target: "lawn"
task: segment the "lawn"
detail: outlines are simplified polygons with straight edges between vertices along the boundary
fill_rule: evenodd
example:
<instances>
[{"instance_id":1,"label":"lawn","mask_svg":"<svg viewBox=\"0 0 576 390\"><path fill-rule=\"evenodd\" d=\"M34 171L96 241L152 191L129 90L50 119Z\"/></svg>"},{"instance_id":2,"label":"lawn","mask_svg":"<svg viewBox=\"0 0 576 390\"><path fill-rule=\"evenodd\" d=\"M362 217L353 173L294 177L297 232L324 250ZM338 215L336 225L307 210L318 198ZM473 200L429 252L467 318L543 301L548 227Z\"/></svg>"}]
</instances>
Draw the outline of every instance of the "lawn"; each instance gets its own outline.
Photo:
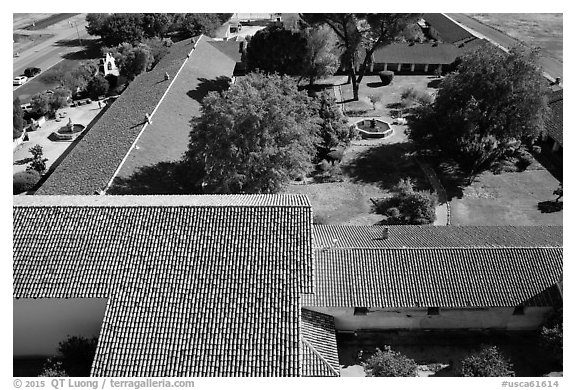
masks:
<instances>
[{"instance_id":1,"label":"lawn","mask_svg":"<svg viewBox=\"0 0 576 390\"><path fill-rule=\"evenodd\" d=\"M545 169L535 169L522 172L504 173L498 175L488 172L483 174L471 185L462 189L458 194L452 191L451 208L451 221L453 225L563 225L563 211L547 212L539 210L539 203L555 201L555 197L552 192L558 187L559 181L555 178Z\"/></svg>"},{"instance_id":2,"label":"lawn","mask_svg":"<svg viewBox=\"0 0 576 390\"><path fill-rule=\"evenodd\" d=\"M563 14L559 13L514 13L507 13L503 14L493 13L468 14L486 24L496 28L510 36L523 42L533 47L539 47L551 54L561 62L563 59Z\"/></svg>"},{"instance_id":3,"label":"lawn","mask_svg":"<svg viewBox=\"0 0 576 390\"><path fill-rule=\"evenodd\" d=\"M342 376L365 376L361 362L365 360L375 352L376 348L382 349L386 345L391 346L393 350L400 352L413 359L420 365L442 364L443 369L430 376L438 376L451 377L458 376L462 359L485 344L495 345L500 349L504 356L511 360L516 376L541 376L557 369L544 352L538 347L538 332L531 332L445 331L415 331L398 331L358 332L357 336L342 333L337 335L338 350ZM429 376L433 374L420 367L419 376Z\"/></svg>"},{"instance_id":4,"label":"lawn","mask_svg":"<svg viewBox=\"0 0 576 390\"><path fill-rule=\"evenodd\" d=\"M422 172L411 156L411 148L403 133L404 126L394 126L395 134L390 138L383 140L356 141L346 150L344 158L341 163L343 182L307 184L292 184L286 187L284 193L295 193L308 195L311 202L316 222L326 224L372 225L381 221L383 217L372 212L372 203L370 199L375 199L389 196L391 188L402 178L409 177L413 179L417 189L430 189L430 185Z\"/></svg>"},{"instance_id":5,"label":"lawn","mask_svg":"<svg viewBox=\"0 0 576 390\"><path fill-rule=\"evenodd\" d=\"M362 81L359 91L359 101L349 101L353 98L352 84L344 84L340 86L342 93L342 99L346 101L344 109L347 115L352 117L359 116L383 116L392 117L392 110L395 110L395 104L399 103L401 99L400 97L403 91L411 87L417 90L435 93L437 84L439 79L433 76L395 76L393 82L387 86L382 86L379 76L365 76ZM379 100L376 104L376 110L368 97L376 95Z\"/></svg>"}]
</instances>

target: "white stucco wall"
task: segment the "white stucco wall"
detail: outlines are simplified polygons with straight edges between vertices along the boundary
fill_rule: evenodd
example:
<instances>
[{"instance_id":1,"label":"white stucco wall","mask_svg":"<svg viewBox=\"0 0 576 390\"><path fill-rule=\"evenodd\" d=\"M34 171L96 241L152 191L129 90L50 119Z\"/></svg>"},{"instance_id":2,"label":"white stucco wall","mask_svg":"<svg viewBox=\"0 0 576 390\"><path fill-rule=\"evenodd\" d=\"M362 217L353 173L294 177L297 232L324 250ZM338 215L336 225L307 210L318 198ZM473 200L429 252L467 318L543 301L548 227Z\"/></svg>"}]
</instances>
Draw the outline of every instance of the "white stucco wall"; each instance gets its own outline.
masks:
<instances>
[{"instance_id":1,"label":"white stucco wall","mask_svg":"<svg viewBox=\"0 0 576 390\"><path fill-rule=\"evenodd\" d=\"M107 299L13 299L13 357L36 356L49 356L57 354L58 343L66 339L68 335L75 336L93 337L99 335L106 307Z\"/></svg>"},{"instance_id":2,"label":"white stucco wall","mask_svg":"<svg viewBox=\"0 0 576 390\"><path fill-rule=\"evenodd\" d=\"M553 309L544 307L525 307L525 315L513 315L514 308L491 308L483 310L477 310L464 308L460 309L440 309L440 315L427 315L427 308L402 309L386 308L369 308L369 312L365 315L354 315L354 308L334 307L312 307L308 309L330 315L335 318L335 325L337 330L382 329L494 329L523 330L536 329Z\"/></svg>"}]
</instances>

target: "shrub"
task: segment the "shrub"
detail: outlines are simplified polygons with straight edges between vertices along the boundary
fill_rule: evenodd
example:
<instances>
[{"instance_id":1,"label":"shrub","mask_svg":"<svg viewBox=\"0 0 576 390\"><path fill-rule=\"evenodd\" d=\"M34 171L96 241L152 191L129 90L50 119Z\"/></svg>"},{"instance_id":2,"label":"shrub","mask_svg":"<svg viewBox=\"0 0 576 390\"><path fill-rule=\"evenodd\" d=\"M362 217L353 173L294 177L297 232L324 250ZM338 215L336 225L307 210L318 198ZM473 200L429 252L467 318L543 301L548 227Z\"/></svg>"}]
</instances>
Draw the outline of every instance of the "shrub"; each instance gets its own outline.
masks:
<instances>
[{"instance_id":1,"label":"shrub","mask_svg":"<svg viewBox=\"0 0 576 390\"><path fill-rule=\"evenodd\" d=\"M44 365L43 370L38 376L41 377L65 377L70 376L66 372L62 367L62 362L54 360L49 358Z\"/></svg>"},{"instance_id":2,"label":"shrub","mask_svg":"<svg viewBox=\"0 0 576 390\"><path fill-rule=\"evenodd\" d=\"M483 347L479 352L467 356L462 362L461 375L467 377L506 377L515 376L514 371L511 370L512 366L509 361L501 354L497 347L493 346Z\"/></svg>"},{"instance_id":3,"label":"shrub","mask_svg":"<svg viewBox=\"0 0 576 390\"><path fill-rule=\"evenodd\" d=\"M519 148L516 153L517 162L516 164L518 168L519 171L523 171L527 169L534 161L534 157L524 148Z\"/></svg>"},{"instance_id":4,"label":"shrub","mask_svg":"<svg viewBox=\"0 0 576 390\"><path fill-rule=\"evenodd\" d=\"M429 224L435 221L436 217L435 213L435 209L437 202L436 196L428 193L414 191L412 181L402 179L394 189L394 195L389 198L379 199L375 201L375 212L387 216L386 223L396 225L418 225Z\"/></svg>"},{"instance_id":5,"label":"shrub","mask_svg":"<svg viewBox=\"0 0 576 390\"><path fill-rule=\"evenodd\" d=\"M19 194L23 192L31 190L37 184L41 177L40 173L34 170L19 172L13 175L13 194Z\"/></svg>"},{"instance_id":6,"label":"shrub","mask_svg":"<svg viewBox=\"0 0 576 390\"><path fill-rule=\"evenodd\" d=\"M331 168L331 164L326 160L322 160L318 165L317 163L317 168L319 172L326 172Z\"/></svg>"},{"instance_id":7,"label":"shrub","mask_svg":"<svg viewBox=\"0 0 576 390\"><path fill-rule=\"evenodd\" d=\"M71 376L89 376L92 363L95 354L97 343L97 338L93 338L89 339L84 337L73 336L59 343L59 357L57 358L61 363L62 369Z\"/></svg>"},{"instance_id":8,"label":"shrub","mask_svg":"<svg viewBox=\"0 0 576 390\"><path fill-rule=\"evenodd\" d=\"M379 76L383 85L385 86L390 84L393 80L394 76L394 72L392 71L382 71L378 73Z\"/></svg>"},{"instance_id":9,"label":"shrub","mask_svg":"<svg viewBox=\"0 0 576 390\"><path fill-rule=\"evenodd\" d=\"M540 154L541 152L541 147L539 146L533 145L532 148L532 152L535 154Z\"/></svg>"},{"instance_id":10,"label":"shrub","mask_svg":"<svg viewBox=\"0 0 576 390\"><path fill-rule=\"evenodd\" d=\"M383 351L378 348L376 351L363 365L367 375L371 377L413 377L417 376L417 365L415 361L398 352L392 350L389 346L385 346Z\"/></svg>"},{"instance_id":11,"label":"shrub","mask_svg":"<svg viewBox=\"0 0 576 390\"><path fill-rule=\"evenodd\" d=\"M540 344L550 355L561 368L563 360L563 313L561 308L560 310L556 311L552 317L547 320L540 330Z\"/></svg>"},{"instance_id":12,"label":"shrub","mask_svg":"<svg viewBox=\"0 0 576 390\"><path fill-rule=\"evenodd\" d=\"M321 183L339 182L343 181L341 168L336 165L334 166L328 163L328 169L324 171L321 171L314 176L315 181Z\"/></svg>"}]
</instances>

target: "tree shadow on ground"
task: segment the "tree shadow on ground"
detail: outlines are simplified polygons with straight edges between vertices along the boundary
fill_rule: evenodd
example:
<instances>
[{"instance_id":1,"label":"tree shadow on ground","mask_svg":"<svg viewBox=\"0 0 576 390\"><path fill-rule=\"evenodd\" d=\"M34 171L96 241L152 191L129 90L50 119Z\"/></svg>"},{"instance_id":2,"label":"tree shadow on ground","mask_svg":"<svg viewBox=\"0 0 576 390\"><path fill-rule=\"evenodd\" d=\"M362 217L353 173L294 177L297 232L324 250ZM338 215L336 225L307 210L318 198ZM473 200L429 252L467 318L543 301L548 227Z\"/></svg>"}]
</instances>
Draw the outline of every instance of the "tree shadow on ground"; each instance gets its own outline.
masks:
<instances>
[{"instance_id":1,"label":"tree shadow on ground","mask_svg":"<svg viewBox=\"0 0 576 390\"><path fill-rule=\"evenodd\" d=\"M385 189L389 189L396 185L402 178L412 178L416 190L430 190L431 187L426 177L412 156L412 149L411 144L407 142L402 143L385 144L370 148L362 152L355 158L342 165L342 171L355 182L376 184Z\"/></svg>"},{"instance_id":2,"label":"tree shadow on ground","mask_svg":"<svg viewBox=\"0 0 576 390\"><path fill-rule=\"evenodd\" d=\"M442 81L442 79L436 79L429 81L427 85L428 88L439 88L440 85Z\"/></svg>"},{"instance_id":3,"label":"tree shadow on ground","mask_svg":"<svg viewBox=\"0 0 576 390\"><path fill-rule=\"evenodd\" d=\"M102 57L100 51L99 40L95 39L83 39L81 44L77 39L75 40L58 41L56 44L57 46L70 47L83 47L83 49L78 51L73 52L64 54L62 57L67 60L82 60L97 59Z\"/></svg>"},{"instance_id":4,"label":"tree shadow on ground","mask_svg":"<svg viewBox=\"0 0 576 390\"><path fill-rule=\"evenodd\" d=\"M14 165L24 165L32 161L34 159L30 157L26 157L28 158L21 159L14 162Z\"/></svg>"},{"instance_id":5,"label":"tree shadow on ground","mask_svg":"<svg viewBox=\"0 0 576 390\"><path fill-rule=\"evenodd\" d=\"M563 202L561 201L558 202L554 201L544 201L538 203L538 210L542 213L551 213L558 212L563 210Z\"/></svg>"},{"instance_id":6,"label":"tree shadow on ground","mask_svg":"<svg viewBox=\"0 0 576 390\"><path fill-rule=\"evenodd\" d=\"M367 87L372 88L378 88L384 86L384 83L380 82L370 82L366 84Z\"/></svg>"},{"instance_id":7,"label":"tree shadow on ground","mask_svg":"<svg viewBox=\"0 0 576 390\"><path fill-rule=\"evenodd\" d=\"M113 182L107 193L113 195L125 195L129 194L140 195L147 195L188 194L199 193L193 182L193 178L189 177L189 169L188 165L180 161L175 162L161 162L157 164L140 168L128 178L116 177Z\"/></svg>"},{"instance_id":8,"label":"tree shadow on ground","mask_svg":"<svg viewBox=\"0 0 576 390\"><path fill-rule=\"evenodd\" d=\"M195 90L191 90L186 93L191 98L201 103L204 97L211 91L220 92L227 90L230 86L231 80L228 76L220 76L214 79L198 78L199 82Z\"/></svg>"}]
</instances>

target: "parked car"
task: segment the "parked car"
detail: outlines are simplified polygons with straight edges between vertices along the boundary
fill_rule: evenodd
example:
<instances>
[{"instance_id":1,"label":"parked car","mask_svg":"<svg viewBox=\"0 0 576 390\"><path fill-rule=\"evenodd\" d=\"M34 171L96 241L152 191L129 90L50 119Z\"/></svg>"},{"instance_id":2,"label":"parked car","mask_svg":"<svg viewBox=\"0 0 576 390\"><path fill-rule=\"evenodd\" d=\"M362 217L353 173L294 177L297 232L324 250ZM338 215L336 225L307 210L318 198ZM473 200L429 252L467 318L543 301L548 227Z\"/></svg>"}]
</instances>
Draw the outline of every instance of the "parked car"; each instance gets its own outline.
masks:
<instances>
[{"instance_id":1,"label":"parked car","mask_svg":"<svg viewBox=\"0 0 576 390\"><path fill-rule=\"evenodd\" d=\"M36 67L32 67L30 68L26 68L24 72L24 75L30 78L35 76L41 73L41 69Z\"/></svg>"},{"instance_id":2,"label":"parked car","mask_svg":"<svg viewBox=\"0 0 576 390\"><path fill-rule=\"evenodd\" d=\"M13 81L13 85L23 85L28 79L28 77L24 76L17 76L19 77L15 77Z\"/></svg>"}]
</instances>

